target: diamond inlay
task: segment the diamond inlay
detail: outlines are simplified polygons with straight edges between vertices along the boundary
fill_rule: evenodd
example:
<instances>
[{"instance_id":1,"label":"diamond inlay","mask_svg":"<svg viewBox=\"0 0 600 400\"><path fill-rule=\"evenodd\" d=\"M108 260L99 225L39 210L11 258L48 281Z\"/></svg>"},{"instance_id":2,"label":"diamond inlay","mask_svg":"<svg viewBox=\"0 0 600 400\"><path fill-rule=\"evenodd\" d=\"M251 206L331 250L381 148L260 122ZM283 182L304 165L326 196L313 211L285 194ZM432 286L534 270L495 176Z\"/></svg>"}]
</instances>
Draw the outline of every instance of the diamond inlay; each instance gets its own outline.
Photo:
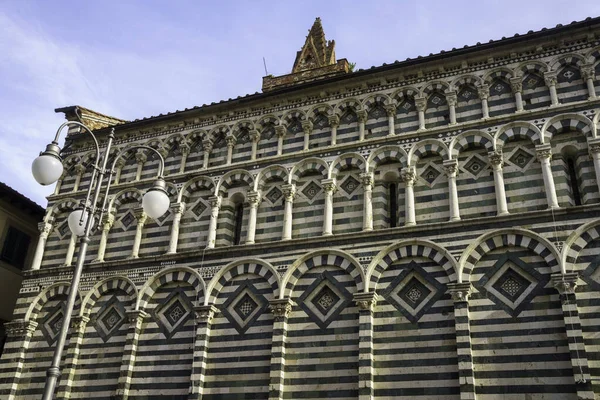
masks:
<instances>
[{"instance_id":1,"label":"diamond inlay","mask_svg":"<svg viewBox=\"0 0 600 400\"><path fill-rule=\"evenodd\" d=\"M117 297L113 296L98 312L98 316L95 321L96 330L98 334L105 342L113 336L126 321L125 311L124 307Z\"/></svg>"},{"instance_id":2,"label":"diamond inlay","mask_svg":"<svg viewBox=\"0 0 600 400\"><path fill-rule=\"evenodd\" d=\"M288 132L295 134L299 132L302 132L302 127L301 123L298 119L294 119L289 125L288 128Z\"/></svg>"},{"instance_id":3,"label":"diamond inlay","mask_svg":"<svg viewBox=\"0 0 600 400\"><path fill-rule=\"evenodd\" d=\"M578 69L573 67L574 66L566 66L558 75L557 77L559 82L572 82L573 80L580 79L580 73Z\"/></svg>"},{"instance_id":4,"label":"diamond inlay","mask_svg":"<svg viewBox=\"0 0 600 400\"><path fill-rule=\"evenodd\" d=\"M179 300L177 300L171 305L165 313L165 315L171 324L171 325L175 325L183 318L186 313L186 311L183 306Z\"/></svg>"},{"instance_id":5,"label":"diamond inlay","mask_svg":"<svg viewBox=\"0 0 600 400\"><path fill-rule=\"evenodd\" d=\"M439 177L441 173L436 169L431 166L429 166L422 172L421 177L430 184L431 184Z\"/></svg>"},{"instance_id":6,"label":"diamond inlay","mask_svg":"<svg viewBox=\"0 0 600 400\"><path fill-rule=\"evenodd\" d=\"M342 116L341 121L347 124L353 123L357 121L358 120L356 115L354 112L350 111L348 111Z\"/></svg>"},{"instance_id":7,"label":"diamond inlay","mask_svg":"<svg viewBox=\"0 0 600 400\"><path fill-rule=\"evenodd\" d=\"M429 98L428 103L428 108L434 108L442 106L446 104L447 103L445 97L439 94L435 93Z\"/></svg>"},{"instance_id":8,"label":"diamond inlay","mask_svg":"<svg viewBox=\"0 0 600 400\"><path fill-rule=\"evenodd\" d=\"M541 78L534 74L528 74L524 79L524 83L526 88L531 89L533 89L539 86L541 86L542 80Z\"/></svg>"},{"instance_id":9,"label":"diamond inlay","mask_svg":"<svg viewBox=\"0 0 600 400\"><path fill-rule=\"evenodd\" d=\"M197 219L198 218L203 215L206 210L208 209L207 205L202 202L203 201L199 199L198 201L191 210Z\"/></svg>"},{"instance_id":10,"label":"diamond inlay","mask_svg":"<svg viewBox=\"0 0 600 400\"><path fill-rule=\"evenodd\" d=\"M351 176L349 176L340 186L341 189L345 191L348 195L350 195L359 187L360 183L358 180Z\"/></svg>"},{"instance_id":11,"label":"diamond inlay","mask_svg":"<svg viewBox=\"0 0 600 400\"><path fill-rule=\"evenodd\" d=\"M398 294L398 295L414 308L416 308L428 297L432 290L428 289L423 283L416 278L414 276L404 287Z\"/></svg>"},{"instance_id":12,"label":"diamond inlay","mask_svg":"<svg viewBox=\"0 0 600 400\"><path fill-rule=\"evenodd\" d=\"M133 214L131 210L130 210L126 212L126 213L120 220L121 223L124 230L128 230L131 226L135 220L135 216Z\"/></svg>"},{"instance_id":13,"label":"diamond inlay","mask_svg":"<svg viewBox=\"0 0 600 400\"><path fill-rule=\"evenodd\" d=\"M379 105L375 107L369 112L369 117L373 119L378 119L386 116L387 114L385 110L381 105Z\"/></svg>"},{"instance_id":14,"label":"diamond inlay","mask_svg":"<svg viewBox=\"0 0 600 400\"><path fill-rule=\"evenodd\" d=\"M512 92L510 86L505 82L501 80L496 80L492 86L490 90L491 94L494 95L499 95L503 94L510 93Z\"/></svg>"},{"instance_id":15,"label":"diamond inlay","mask_svg":"<svg viewBox=\"0 0 600 400\"><path fill-rule=\"evenodd\" d=\"M65 237L70 233L70 229L68 225L68 221L65 220L60 226L58 229L58 234L61 239Z\"/></svg>"},{"instance_id":16,"label":"diamond inlay","mask_svg":"<svg viewBox=\"0 0 600 400\"><path fill-rule=\"evenodd\" d=\"M520 148L518 148L509 159L510 162L514 165L520 168L525 168L534 157L534 156Z\"/></svg>"},{"instance_id":17,"label":"diamond inlay","mask_svg":"<svg viewBox=\"0 0 600 400\"><path fill-rule=\"evenodd\" d=\"M274 205L281 199L283 195L282 191L278 188L277 187L273 187L267 194L265 197Z\"/></svg>"},{"instance_id":18,"label":"diamond inlay","mask_svg":"<svg viewBox=\"0 0 600 400\"><path fill-rule=\"evenodd\" d=\"M55 307L48 312L43 320L41 324L41 330L44 337L49 345L53 344L57 337L62 327L64 315L62 304Z\"/></svg>"},{"instance_id":19,"label":"diamond inlay","mask_svg":"<svg viewBox=\"0 0 600 400\"><path fill-rule=\"evenodd\" d=\"M178 332L186 323L192 315L193 306L184 290L181 288L176 288L171 293L162 303L154 309L153 313L159 327L167 338L168 339Z\"/></svg>"},{"instance_id":20,"label":"diamond inlay","mask_svg":"<svg viewBox=\"0 0 600 400\"><path fill-rule=\"evenodd\" d=\"M476 92L470 88L469 87L465 87L462 91L459 92L458 97L464 101L469 101L475 98L476 98Z\"/></svg>"},{"instance_id":21,"label":"diamond inlay","mask_svg":"<svg viewBox=\"0 0 600 400\"><path fill-rule=\"evenodd\" d=\"M314 122L314 126L319 129L322 129L328 126L329 126L329 122L328 117L322 114L319 114L316 118Z\"/></svg>"},{"instance_id":22,"label":"diamond inlay","mask_svg":"<svg viewBox=\"0 0 600 400\"><path fill-rule=\"evenodd\" d=\"M312 200L319 194L321 190L320 186L313 181L312 181L306 185L302 190L303 195L307 198L307 199Z\"/></svg>"},{"instance_id":23,"label":"diamond inlay","mask_svg":"<svg viewBox=\"0 0 600 400\"><path fill-rule=\"evenodd\" d=\"M228 294L228 298L221 307L221 312L239 333L243 334L254 324L267 308L268 303L263 295L249 282L243 281L233 293Z\"/></svg>"},{"instance_id":24,"label":"diamond inlay","mask_svg":"<svg viewBox=\"0 0 600 400\"><path fill-rule=\"evenodd\" d=\"M472 175L477 176L486 168L486 163L478 157L476 156L472 156L466 163L463 168L467 171L471 173Z\"/></svg>"},{"instance_id":25,"label":"diamond inlay","mask_svg":"<svg viewBox=\"0 0 600 400\"><path fill-rule=\"evenodd\" d=\"M539 273L513 254L507 252L506 254L502 255L494 265L475 285L479 291L503 309L512 316L517 316L545 286L548 281L548 276Z\"/></svg>"},{"instance_id":26,"label":"diamond inlay","mask_svg":"<svg viewBox=\"0 0 600 400\"><path fill-rule=\"evenodd\" d=\"M117 323L121 320L121 316L119 314L116 309L112 308L103 319L104 324L109 330L115 327Z\"/></svg>"},{"instance_id":27,"label":"diamond inlay","mask_svg":"<svg viewBox=\"0 0 600 400\"><path fill-rule=\"evenodd\" d=\"M409 100L404 100L399 106L398 108L401 109L405 110L407 112L411 110L414 106Z\"/></svg>"},{"instance_id":28,"label":"diamond inlay","mask_svg":"<svg viewBox=\"0 0 600 400\"><path fill-rule=\"evenodd\" d=\"M298 305L304 310L311 320L324 330L340 314L351 301L351 295L345 287L339 282L335 278L330 272L324 271L314 281L304 292L298 300Z\"/></svg>"}]
</instances>

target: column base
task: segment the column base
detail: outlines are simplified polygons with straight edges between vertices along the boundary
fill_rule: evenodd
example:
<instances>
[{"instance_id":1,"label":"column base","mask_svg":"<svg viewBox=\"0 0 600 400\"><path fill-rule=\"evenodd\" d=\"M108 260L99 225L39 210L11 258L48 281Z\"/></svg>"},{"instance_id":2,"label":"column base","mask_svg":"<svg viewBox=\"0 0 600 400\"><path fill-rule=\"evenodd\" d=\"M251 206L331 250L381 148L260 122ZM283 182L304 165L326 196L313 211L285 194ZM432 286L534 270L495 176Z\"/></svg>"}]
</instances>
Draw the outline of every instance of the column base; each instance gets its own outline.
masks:
<instances>
[{"instance_id":1,"label":"column base","mask_svg":"<svg viewBox=\"0 0 600 400\"><path fill-rule=\"evenodd\" d=\"M497 216L501 216L510 215L510 212L506 211L507 212L499 212L498 211Z\"/></svg>"},{"instance_id":2,"label":"column base","mask_svg":"<svg viewBox=\"0 0 600 400\"><path fill-rule=\"evenodd\" d=\"M460 221L461 219L461 217L452 217L448 220L451 221Z\"/></svg>"},{"instance_id":3,"label":"column base","mask_svg":"<svg viewBox=\"0 0 600 400\"><path fill-rule=\"evenodd\" d=\"M164 253L164 255L168 255L177 254L177 252L175 251L166 251L168 252Z\"/></svg>"},{"instance_id":4,"label":"column base","mask_svg":"<svg viewBox=\"0 0 600 400\"><path fill-rule=\"evenodd\" d=\"M327 233L323 233L322 236L331 236L334 234L330 232Z\"/></svg>"},{"instance_id":5,"label":"column base","mask_svg":"<svg viewBox=\"0 0 600 400\"><path fill-rule=\"evenodd\" d=\"M97 259L92 260L92 263L103 263L104 261L104 259L100 259L96 258Z\"/></svg>"},{"instance_id":6,"label":"column base","mask_svg":"<svg viewBox=\"0 0 600 400\"><path fill-rule=\"evenodd\" d=\"M416 222L409 222L404 224L405 227L412 226L416 226Z\"/></svg>"},{"instance_id":7,"label":"column base","mask_svg":"<svg viewBox=\"0 0 600 400\"><path fill-rule=\"evenodd\" d=\"M243 244L255 244L255 241L247 241Z\"/></svg>"},{"instance_id":8,"label":"column base","mask_svg":"<svg viewBox=\"0 0 600 400\"><path fill-rule=\"evenodd\" d=\"M549 210L557 210L561 208L561 207L557 205L555 206L550 206L546 209Z\"/></svg>"},{"instance_id":9,"label":"column base","mask_svg":"<svg viewBox=\"0 0 600 400\"><path fill-rule=\"evenodd\" d=\"M363 228L362 232L363 231L364 232L368 232L373 231L373 228Z\"/></svg>"},{"instance_id":10,"label":"column base","mask_svg":"<svg viewBox=\"0 0 600 400\"><path fill-rule=\"evenodd\" d=\"M128 260L137 259L140 257L137 255L130 255L132 256L127 257Z\"/></svg>"}]
</instances>

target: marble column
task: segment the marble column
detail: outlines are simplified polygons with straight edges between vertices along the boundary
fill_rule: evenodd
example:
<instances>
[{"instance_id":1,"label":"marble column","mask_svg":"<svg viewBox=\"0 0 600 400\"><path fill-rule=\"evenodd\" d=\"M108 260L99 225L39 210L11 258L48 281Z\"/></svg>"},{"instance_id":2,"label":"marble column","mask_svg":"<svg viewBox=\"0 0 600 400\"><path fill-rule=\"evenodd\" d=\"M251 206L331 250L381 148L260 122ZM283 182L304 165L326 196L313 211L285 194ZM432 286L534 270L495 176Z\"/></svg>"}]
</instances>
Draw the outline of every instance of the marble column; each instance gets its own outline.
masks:
<instances>
[{"instance_id":1,"label":"marble column","mask_svg":"<svg viewBox=\"0 0 600 400\"><path fill-rule=\"evenodd\" d=\"M76 315L72 317L71 324L71 332L69 342L66 348L66 352L63 371L60 380L57 391L57 399L67 399L71 398L71 393L73 382L75 378L76 370L78 364L80 348L83 342L86 328L90 318L87 316Z\"/></svg>"},{"instance_id":2,"label":"marble column","mask_svg":"<svg viewBox=\"0 0 600 400\"><path fill-rule=\"evenodd\" d=\"M72 191L75 192L79 190L80 183L84 173L85 173L85 167L81 164L77 164L74 168L74 170L76 174L75 182Z\"/></svg>"},{"instance_id":3,"label":"marble column","mask_svg":"<svg viewBox=\"0 0 600 400\"><path fill-rule=\"evenodd\" d=\"M203 305L194 307L196 319L196 333L194 343L194 350L191 379L190 387L188 399L192 400L201 400L204 393L204 386L206 371L208 360L208 350L212 319L219 310L213 305Z\"/></svg>"},{"instance_id":4,"label":"marble column","mask_svg":"<svg viewBox=\"0 0 600 400\"><path fill-rule=\"evenodd\" d=\"M104 214L103 220L101 223L102 229L100 241L97 256L94 262L104 262L104 258L107 244L108 236L109 232L113 225L115 220L115 215L109 212L109 213Z\"/></svg>"},{"instance_id":5,"label":"marble column","mask_svg":"<svg viewBox=\"0 0 600 400\"><path fill-rule=\"evenodd\" d=\"M232 135L228 135L225 139L226 140L227 148L227 154L226 165L230 165L232 162L233 150L235 145L237 141L236 137Z\"/></svg>"},{"instance_id":6,"label":"marble column","mask_svg":"<svg viewBox=\"0 0 600 400\"><path fill-rule=\"evenodd\" d=\"M63 266L71 266L72 264L73 259L76 245L77 241L77 236L71 232L70 238L65 257L65 262L64 260Z\"/></svg>"},{"instance_id":7,"label":"marble column","mask_svg":"<svg viewBox=\"0 0 600 400\"><path fill-rule=\"evenodd\" d=\"M363 216L363 231L373 231L373 219L372 196L372 190L374 181L372 173L361 173L360 176L364 191Z\"/></svg>"},{"instance_id":8,"label":"marble column","mask_svg":"<svg viewBox=\"0 0 600 400\"><path fill-rule=\"evenodd\" d=\"M4 326L6 333L6 340L1 359L1 364L6 365L11 365L10 372L3 379L3 384L7 389L3 394L4 398L8 400L16 400L19 388L19 384L23 371L25 363L27 350L29 349L31 339L38 325L36 321L25 321L21 319L17 319L9 322L5 322Z\"/></svg>"},{"instance_id":9,"label":"marble column","mask_svg":"<svg viewBox=\"0 0 600 400\"><path fill-rule=\"evenodd\" d=\"M505 215L509 214L507 206L507 201L505 192L505 188L503 176L503 159L502 152L498 151L488 153L488 158L493 170L494 181L495 189L495 193L497 209L497 215Z\"/></svg>"},{"instance_id":10,"label":"marble column","mask_svg":"<svg viewBox=\"0 0 600 400\"><path fill-rule=\"evenodd\" d=\"M375 373L374 360L373 329L374 308L379 298L375 292L362 293L354 293L354 300L358 307L359 311L359 358L358 373L359 377L358 400L372 400L374 395L374 377Z\"/></svg>"},{"instance_id":11,"label":"marble column","mask_svg":"<svg viewBox=\"0 0 600 400\"><path fill-rule=\"evenodd\" d=\"M122 157L120 157L116 162L115 166L116 170L114 171L115 175L115 177L113 183L115 185L119 184L121 179L122 171L124 167L126 164L126 160Z\"/></svg>"},{"instance_id":12,"label":"marble column","mask_svg":"<svg viewBox=\"0 0 600 400\"><path fill-rule=\"evenodd\" d=\"M450 221L455 221L460 220L459 202L457 190L456 177L458 170L458 162L455 158L450 160L443 160L443 167L448 179L449 191L449 195Z\"/></svg>"},{"instance_id":13,"label":"marble column","mask_svg":"<svg viewBox=\"0 0 600 400\"><path fill-rule=\"evenodd\" d=\"M122 400L127 400L129 395L133 373L135 368L135 364L139 339L141 334L144 320L149 314L141 310L133 310L126 312L129 323L122 359L116 394L117 395L112 398Z\"/></svg>"},{"instance_id":14,"label":"marble column","mask_svg":"<svg viewBox=\"0 0 600 400\"><path fill-rule=\"evenodd\" d=\"M396 110L396 105L392 104L390 104L385 106L386 113L388 118L388 136L391 136L395 135L395 120L397 109Z\"/></svg>"},{"instance_id":15,"label":"marble column","mask_svg":"<svg viewBox=\"0 0 600 400\"><path fill-rule=\"evenodd\" d=\"M166 254L173 254L177 253L177 249L181 219L184 212L186 208L186 203L182 202L170 204L174 215L168 249Z\"/></svg>"},{"instance_id":16,"label":"marble column","mask_svg":"<svg viewBox=\"0 0 600 400\"><path fill-rule=\"evenodd\" d=\"M130 258L134 259L139 257L139 251L141 243L144 225L147 220L147 215L141 208L135 209L135 215L137 222L136 227L136 231L135 235L131 254Z\"/></svg>"},{"instance_id":17,"label":"marble column","mask_svg":"<svg viewBox=\"0 0 600 400\"><path fill-rule=\"evenodd\" d=\"M209 165L210 154L213 148L214 143L212 139L205 139L202 141L203 151L203 165L202 169L207 169Z\"/></svg>"},{"instance_id":18,"label":"marble column","mask_svg":"<svg viewBox=\"0 0 600 400\"><path fill-rule=\"evenodd\" d=\"M459 375L460 395L460 400L471 400L475 399L475 384L473 359L469 317L468 299L472 291L471 283L448 283L448 291L452 297L454 304L454 312L458 362Z\"/></svg>"},{"instance_id":19,"label":"marble column","mask_svg":"<svg viewBox=\"0 0 600 400\"><path fill-rule=\"evenodd\" d=\"M456 120L456 111L457 99L457 95L456 91L447 91L445 92L446 96L446 100L448 104L449 108L449 125L454 125L457 123Z\"/></svg>"},{"instance_id":20,"label":"marble column","mask_svg":"<svg viewBox=\"0 0 600 400\"><path fill-rule=\"evenodd\" d=\"M478 94L479 97L481 101L482 113L482 118L485 119L489 118L489 108L488 104L489 90L489 85L485 84L483 84L477 88Z\"/></svg>"},{"instance_id":21,"label":"marble column","mask_svg":"<svg viewBox=\"0 0 600 400\"><path fill-rule=\"evenodd\" d=\"M301 123L304 135L304 139L303 150L309 150L310 135L313 129L313 125L311 121L302 121L302 123Z\"/></svg>"},{"instance_id":22,"label":"marble column","mask_svg":"<svg viewBox=\"0 0 600 400\"><path fill-rule=\"evenodd\" d=\"M358 122L359 132L359 141L363 141L365 138L365 127L367 119L368 116L366 111L362 110L360 110L356 112Z\"/></svg>"},{"instance_id":23,"label":"marble column","mask_svg":"<svg viewBox=\"0 0 600 400\"><path fill-rule=\"evenodd\" d=\"M510 79L510 84L515 97L516 108L516 112L520 112L524 111L523 103L522 98L522 81L521 77L515 77Z\"/></svg>"},{"instance_id":24,"label":"marble column","mask_svg":"<svg viewBox=\"0 0 600 400\"><path fill-rule=\"evenodd\" d=\"M416 180L416 173L413 167L406 167L408 168L403 168L401 172L402 178L405 184L405 226L412 226L416 225L416 217L414 199L414 184Z\"/></svg>"},{"instance_id":25,"label":"marble column","mask_svg":"<svg viewBox=\"0 0 600 400\"><path fill-rule=\"evenodd\" d=\"M260 138L260 133L256 130L252 130L249 132L249 136L251 141L251 147L252 145L251 152L251 160L256 160L257 157L258 145Z\"/></svg>"},{"instance_id":26,"label":"marble column","mask_svg":"<svg viewBox=\"0 0 600 400\"><path fill-rule=\"evenodd\" d=\"M588 146L589 152L593 162L596 179L597 186L600 193L600 138L596 138L594 139L588 139Z\"/></svg>"},{"instance_id":27,"label":"marble column","mask_svg":"<svg viewBox=\"0 0 600 400\"><path fill-rule=\"evenodd\" d=\"M595 74L595 70L593 64L586 64L582 65L580 69L583 80L586 82L588 93L588 100L593 100L597 97L595 88L594 84Z\"/></svg>"},{"instance_id":28,"label":"marble column","mask_svg":"<svg viewBox=\"0 0 600 400\"><path fill-rule=\"evenodd\" d=\"M557 82L556 72L545 72L544 75L544 79L547 86L548 86L551 99L551 106L555 106L559 105L558 97L556 88Z\"/></svg>"},{"instance_id":29,"label":"marble column","mask_svg":"<svg viewBox=\"0 0 600 400\"><path fill-rule=\"evenodd\" d=\"M247 194L247 200L249 204L250 208L249 213L248 228L247 235L246 244L255 244L255 238L257 219L257 213L259 205L261 201L261 195L260 191L249 191Z\"/></svg>"},{"instance_id":30,"label":"marble column","mask_svg":"<svg viewBox=\"0 0 600 400\"><path fill-rule=\"evenodd\" d=\"M285 366L286 344L288 317L295 303L290 299L274 299L270 301L270 309L274 316L270 367L269 400L284 400L284 390L285 386L284 382Z\"/></svg>"},{"instance_id":31,"label":"marble column","mask_svg":"<svg viewBox=\"0 0 600 400\"><path fill-rule=\"evenodd\" d=\"M53 194L56 195L58 195L62 186L62 184L66 176L66 171L63 171L63 172L58 180L57 180Z\"/></svg>"},{"instance_id":32,"label":"marble column","mask_svg":"<svg viewBox=\"0 0 600 400\"><path fill-rule=\"evenodd\" d=\"M31 270L39 270L42 262L46 243L49 235L52 231L53 225L51 221L47 221L38 223L38 229L40 233L30 269Z\"/></svg>"},{"instance_id":33,"label":"marble column","mask_svg":"<svg viewBox=\"0 0 600 400\"><path fill-rule=\"evenodd\" d=\"M336 184L335 179L325 179L321 181L321 183L325 192L325 207L324 211L323 232L323 236L328 236L333 234L332 230L333 218L333 196L337 188Z\"/></svg>"},{"instance_id":34,"label":"marble column","mask_svg":"<svg viewBox=\"0 0 600 400\"><path fill-rule=\"evenodd\" d=\"M287 184L282 186L282 191L284 195L284 214L282 240L288 240L292 239L292 232L293 210L293 204L296 194L296 186L293 184Z\"/></svg>"},{"instance_id":35,"label":"marble column","mask_svg":"<svg viewBox=\"0 0 600 400\"><path fill-rule=\"evenodd\" d=\"M182 156L180 165L179 169L179 173L184 173L186 167L187 159L191 150L191 147L187 144L180 144L180 149Z\"/></svg>"},{"instance_id":36,"label":"marble column","mask_svg":"<svg viewBox=\"0 0 600 400\"><path fill-rule=\"evenodd\" d=\"M536 145L536 152L537 158L541 163L543 179L545 188L548 207L552 209L555 208L559 208L552 171L551 164L552 153L551 146L547 144Z\"/></svg>"},{"instance_id":37,"label":"marble column","mask_svg":"<svg viewBox=\"0 0 600 400\"><path fill-rule=\"evenodd\" d=\"M328 118L331 129L331 146L336 145L337 141L337 129L340 123L340 117L336 115L332 115L328 117Z\"/></svg>"},{"instance_id":38,"label":"marble column","mask_svg":"<svg viewBox=\"0 0 600 400\"><path fill-rule=\"evenodd\" d=\"M283 153L283 146L284 138L286 134L286 127L282 125L278 125L275 127L275 131L277 138L277 155L282 155Z\"/></svg>"},{"instance_id":39,"label":"marble column","mask_svg":"<svg viewBox=\"0 0 600 400\"><path fill-rule=\"evenodd\" d=\"M215 247L216 239L217 221L222 199L221 196L210 196L209 200L211 207L211 214L209 223L209 227L207 240L207 244L206 248L211 249Z\"/></svg>"},{"instance_id":40,"label":"marble column","mask_svg":"<svg viewBox=\"0 0 600 400\"><path fill-rule=\"evenodd\" d=\"M138 164L137 167L136 176L135 180L138 181L141 179L142 172L144 164L147 160L147 156L146 155L142 150L138 150L135 155L135 158Z\"/></svg>"},{"instance_id":41,"label":"marble column","mask_svg":"<svg viewBox=\"0 0 600 400\"><path fill-rule=\"evenodd\" d=\"M559 292L561 302L564 325L566 330L566 335L568 339L569 350L574 380L575 380L578 399L587 399L591 400L595 399L588 359L582 331L582 326L579 314L577 302L576 288L579 275L575 272L565 273L556 273L551 275L551 282L556 290Z\"/></svg>"},{"instance_id":42,"label":"marble column","mask_svg":"<svg viewBox=\"0 0 600 400\"><path fill-rule=\"evenodd\" d=\"M427 99L424 97L415 97L415 104L418 111L419 126L418 131L421 131L426 129L425 113L427 105Z\"/></svg>"}]
</instances>

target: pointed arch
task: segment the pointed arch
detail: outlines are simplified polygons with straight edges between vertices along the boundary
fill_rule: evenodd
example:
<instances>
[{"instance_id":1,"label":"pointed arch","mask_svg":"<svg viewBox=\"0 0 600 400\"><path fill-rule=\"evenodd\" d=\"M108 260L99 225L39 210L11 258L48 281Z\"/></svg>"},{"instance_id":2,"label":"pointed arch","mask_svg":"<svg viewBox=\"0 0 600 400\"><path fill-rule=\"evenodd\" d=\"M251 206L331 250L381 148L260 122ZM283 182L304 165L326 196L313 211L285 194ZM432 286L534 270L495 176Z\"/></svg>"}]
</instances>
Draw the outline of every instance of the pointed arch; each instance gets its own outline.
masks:
<instances>
[{"instance_id":1,"label":"pointed arch","mask_svg":"<svg viewBox=\"0 0 600 400\"><path fill-rule=\"evenodd\" d=\"M271 165L261 170L258 174L255 180L254 190L259 190L261 186L265 184L269 179L276 177L280 178L284 183L288 183L289 181L288 169L284 166L275 164L276 165Z\"/></svg>"},{"instance_id":2,"label":"pointed arch","mask_svg":"<svg viewBox=\"0 0 600 400\"><path fill-rule=\"evenodd\" d=\"M378 166L384 162L391 160L397 160L404 167L408 166L408 155L404 149L397 145L389 145L380 147L371 152L367 160L367 172L371 172L375 170Z\"/></svg>"},{"instance_id":3,"label":"pointed arch","mask_svg":"<svg viewBox=\"0 0 600 400\"><path fill-rule=\"evenodd\" d=\"M560 255L552 243L547 240L536 233L525 229L514 228L496 230L483 234L472 242L463 253L459 261L460 282L469 282L471 273L479 260L487 253L497 248L508 246L527 248L531 250L545 260L553 273L560 272L564 273L564 266L560 264Z\"/></svg>"},{"instance_id":4,"label":"pointed arch","mask_svg":"<svg viewBox=\"0 0 600 400\"><path fill-rule=\"evenodd\" d=\"M280 298L289 298L299 278L310 269L317 267L329 265L335 265L346 271L353 278L357 288L357 292L361 292L365 290L365 276L361 266L358 260L348 253L340 250L330 249L324 249L311 252L297 259L287 271L281 281L281 285Z\"/></svg>"},{"instance_id":5,"label":"pointed arch","mask_svg":"<svg viewBox=\"0 0 600 400\"><path fill-rule=\"evenodd\" d=\"M237 169L228 172L222 176L217 185L215 191L215 195L219 195L227 191L232 187L235 182L243 182L252 189L254 186L254 179L252 175L247 171L242 169Z\"/></svg>"},{"instance_id":6,"label":"pointed arch","mask_svg":"<svg viewBox=\"0 0 600 400\"><path fill-rule=\"evenodd\" d=\"M219 270L214 276L209 283L207 289L208 294L205 298L205 305L214 304L221 290L237 276L245 274L253 274L263 277L270 285L273 291L273 297L278 299L280 288L280 278L278 273L270 263L264 260L251 258L250 259L235 260Z\"/></svg>"},{"instance_id":7,"label":"pointed arch","mask_svg":"<svg viewBox=\"0 0 600 400\"><path fill-rule=\"evenodd\" d=\"M472 147L484 147L488 153L494 151L494 138L487 133L479 130L471 130L462 133L453 138L449 146L449 158L457 158L460 153L466 149Z\"/></svg>"},{"instance_id":8,"label":"pointed arch","mask_svg":"<svg viewBox=\"0 0 600 400\"><path fill-rule=\"evenodd\" d=\"M566 113L557 115L549 119L542 128L543 137L545 143L550 143L554 135L570 131L576 131L582 133L587 138L596 138L596 130L594 124L585 116L573 113Z\"/></svg>"},{"instance_id":9,"label":"pointed arch","mask_svg":"<svg viewBox=\"0 0 600 400\"><path fill-rule=\"evenodd\" d=\"M192 193L202 188L208 189L211 193L215 193L215 184L212 179L206 176L200 176L192 179L186 182L180 190L177 198L177 202L187 202Z\"/></svg>"},{"instance_id":10,"label":"pointed arch","mask_svg":"<svg viewBox=\"0 0 600 400\"><path fill-rule=\"evenodd\" d=\"M512 122L503 126L495 133L494 137L495 149L502 149L508 141L510 141L516 138L521 139L529 139L533 145L538 145L543 143L542 135L539 129L534 125L530 123L522 121L515 122Z\"/></svg>"},{"instance_id":11,"label":"pointed arch","mask_svg":"<svg viewBox=\"0 0 600 400\"><path fill-rule=\"evenodd\" d=\"M197 306L204 303L200 300L205 296L206 288L204 281L197 271L188 267L172 267L160 271L148 279L148 280L140 290L138 296L135 309L143 311L154 294L159 287L172 282L183 282L187 283L195 289L196 293Z\"/></svg>"},{"instance_id":12,"label":"pointed arch","mask_svg":"<svg viewBox=\"0 0 600 400\"><path fill-rule=\"evenodd\" d=\"M84 316L89 317L92 309L98 300L105 294L114 290L121 290L127 294L129 300L134 305L138 295L138 293L136 286L130 279L125 276L114 276L105 279L95 284L93 288L88 292L83 301L79 316Z\"/></svg>"},{"instance_id":13,"label":"pointed arch","mask_svg":"<svg viewBox=\"0 0 600 400\"><path fill-rule=\"evenodd\" d=\"M451 282L455 282L458 276L458 266L455 260L449 252L443 247L429 240L415 239L410 239L395 243L381 250L373 259L367 269L367 278L365 291L375 289L383 272L393 263L397 260L403 258L413 256L425 257L439 264L446 272Z\"/></svg>"},{"instance_id":14,"label":"pointed arch","mask_svg":"<svg viewBox=\"0 0 600 400\"><path fill-rule=\"evenodd\" d=\"M301 176L308 171L317 171L322 174L325 180L328 176L329 165L324 161L320 159L312 157L310 157L300 161L300 162L293 166L289 176L289 183L296 183Z\"/></svg>"},{"instance_id":15,"label":"pointed arch","mask_svg":"<svg viewBox=\"0 0 600 400\"><path fill-rule=\"evenodd\" d=\"M143 195L142 195L141 191L135 188L127 188L122 190L115 195L110 199L108 208L109 212L117 210L123 203L128 202L133 200L138 201L141 206L142 199Z\"/></svg>"},{"instance_id":16,"label":"pointed arch","mask_svg":"<svg viewBox=\"0 0 600 400\"><path fill-rule=\"evenodd\" d=\"M358 153L345 153L336 158L331 165L328 172L328 178L336 178L338 173L343 169L349 167L357 168L362 172L366 172L366 162L363 156Z\"/></svg>"},{"instance_id":17,"label":"pointed arch","mask_svg":"<svg viewBox=\"0 0 600 400\"><path fill-rule=\"evenodd\" d=\"M413 144L408 154L408 162L410 166L415 166L419 160L425 156L435 154L439 155L443 159L447 159L448 155L448 149L446 145L442 142L436 139L426 139Z\"/></svg>"},{"instance_id":18,"label":"pointed arch","mask_svg":"<svg viewBox=\"0 0 600 400\"><path fill-rule=\"evenodd\" d=\"M26 321L35 321L39 313L48 301L57 296L67 296L70 288L70 282L61 281L63 282L57 282L47 287L39 294L34 299L26 312L24 319ZM77 308L81 305L81 295L78 290L76 301Z\"/></svg>"}]
</instances>

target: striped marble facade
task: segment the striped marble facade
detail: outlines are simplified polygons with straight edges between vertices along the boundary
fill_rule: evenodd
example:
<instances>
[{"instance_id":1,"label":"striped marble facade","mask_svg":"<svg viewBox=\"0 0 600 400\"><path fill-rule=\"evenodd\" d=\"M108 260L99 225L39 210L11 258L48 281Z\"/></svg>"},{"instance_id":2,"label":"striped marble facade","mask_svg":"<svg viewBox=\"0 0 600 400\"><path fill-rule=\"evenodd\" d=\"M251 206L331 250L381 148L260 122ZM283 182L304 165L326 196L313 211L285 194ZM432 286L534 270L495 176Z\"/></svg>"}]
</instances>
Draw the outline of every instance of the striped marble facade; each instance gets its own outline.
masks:
<instances>
[{"instance_id":1,"label":"striped marble facade","mask_svg":"<svg viewBox=\"0 0 600 400\"><path fill-rule=\"evenodd\" d=\"M600 126L600 20L593 20L585 31L573 26L530 39L538 45L505 45L474 51L471 59L424 59L423 64L360 74L291 91L274 99L205 106L191 120L173 115L167 124L153 118L116 127L116 148L109 157L125 152L113 172L107 214L97 225L91 239L57 393L59 398L162 399L457 399L600 399ZM0 398L19 399L40 398L78 249L65 221L83 196L91 178L92 157L86 137L72 132L73 144L65 158L65 174L51 197L43 226L51 232L37 246L44 257L26 273L0 365ZM154 221L143 213L141 198L157 174L158 158L134 148L144 143L163 154L171 209Z\"/></svg>"}]
</instances>

